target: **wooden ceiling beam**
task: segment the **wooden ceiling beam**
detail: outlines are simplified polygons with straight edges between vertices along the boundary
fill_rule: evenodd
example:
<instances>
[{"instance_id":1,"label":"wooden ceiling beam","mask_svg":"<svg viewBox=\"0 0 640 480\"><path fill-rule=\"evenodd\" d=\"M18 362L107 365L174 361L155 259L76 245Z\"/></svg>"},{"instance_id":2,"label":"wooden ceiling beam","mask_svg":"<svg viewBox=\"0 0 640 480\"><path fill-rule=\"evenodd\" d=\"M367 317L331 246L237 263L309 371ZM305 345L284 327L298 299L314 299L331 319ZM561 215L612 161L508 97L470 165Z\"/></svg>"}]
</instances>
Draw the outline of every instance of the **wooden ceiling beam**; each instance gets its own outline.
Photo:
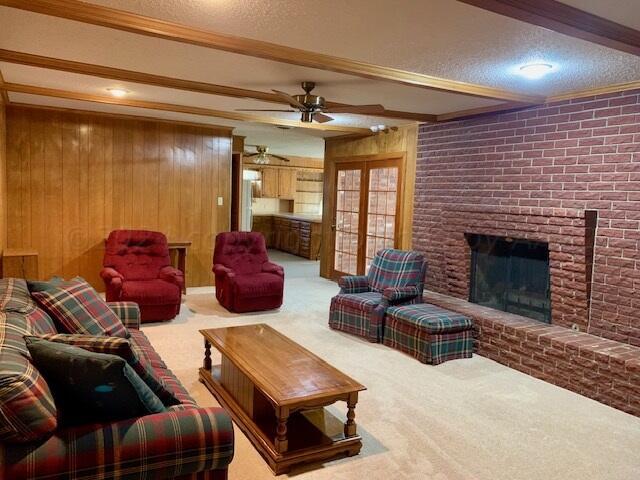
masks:
<instances>
[{"instance_id":1,"label":"wooden ceiling beam","mask_svg":"<svg viewBox=\"0 0 640 480\"><path fill-rule=\"evenodd\" d=\"M0 49L0 60L9 63L18 64L104 78L200 93L240 98L247 98L271 103L284 104L282 98L276 94L253 90L158 75L129 70L50 57L3 49ZM434 122L436 118L434 114L429 114L391 110L386 110L376 116L425 122ZM345 106L345 104L334 102L327 102L327 106Z\"/></svg>"},{"instance_id":2,"label":"wooden ceiling beam","mask_svg":"<svg viewBox=\"0 0 640 480\"><path fill-rule=\"evenodd\" d=\"M304 50L252 39L208 31L140 15L125 11L90 4L74 0L0 0L1 5L114 29L245 55L279 62L393 83L484 98L531 103L540 103L542 99L538 96L513 92L502 89L439 78L427 75Z\"/></svg>"},{"instance_id":3,"label":"wooden ceiling beam","mask_svg":"<svg viewBox=\"0 0 640 480\"><path fill-rule=\"evenodd\" d=\"M478 7L504 16L549 29L559 33L584 40L635 55L640 56L640 31L614 22L555 0L457 0L463 3Z\"/></svg>"},{"instance_id":4,"label":"wooden ceiling beam","mask_svg":"<svg viewBox=\"0 0 640 480\"><path fill-rule=\"evenodd\" d=\"M4 88L10 92L37 95L106 104L173 112L220 118L229 120L285 126L317 130L353 133L371 134L370 129L353 127L302 122L242 113L223 111L200 107L171 104L151 101L128 99L77 92L27 85L8 83L4 83Z\"/></svg>"}]
</instances>

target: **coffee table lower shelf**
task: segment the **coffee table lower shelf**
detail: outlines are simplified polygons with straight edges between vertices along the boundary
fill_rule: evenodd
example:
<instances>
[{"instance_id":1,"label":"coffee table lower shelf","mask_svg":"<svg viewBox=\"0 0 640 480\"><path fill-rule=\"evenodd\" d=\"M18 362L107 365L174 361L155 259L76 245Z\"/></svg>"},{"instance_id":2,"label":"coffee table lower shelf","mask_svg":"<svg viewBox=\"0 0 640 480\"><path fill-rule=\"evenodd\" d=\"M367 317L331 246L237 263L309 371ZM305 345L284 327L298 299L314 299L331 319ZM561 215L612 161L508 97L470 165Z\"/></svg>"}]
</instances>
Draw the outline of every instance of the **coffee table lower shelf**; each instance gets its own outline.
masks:
<instances>
[{"instance_id":1,"label":"coffee table lower shelf","mask_svg":"<svg viewBox=\"0 0 640 480\"><path fill-rule=\"evenodd\" d=\"M252 389L251 395L256 395L251 404L252 412L248 412L240 403L246 404L246 398L237 399L221 382L221 365L216 365L210 369L200 368L199 373L200 380L212 393L223 407L227 409L235 422L266 461L276 476L288 472L294 465L320 462L339 457L356 455L360 452L362 444L360 435L345 436L344 423L321 406L313 408L298 410L289 416L287 422L287 447L285 452L278 452L275 444L278 424L275 410L253 385L248 386Z\"/></svg>"}]
</instances>

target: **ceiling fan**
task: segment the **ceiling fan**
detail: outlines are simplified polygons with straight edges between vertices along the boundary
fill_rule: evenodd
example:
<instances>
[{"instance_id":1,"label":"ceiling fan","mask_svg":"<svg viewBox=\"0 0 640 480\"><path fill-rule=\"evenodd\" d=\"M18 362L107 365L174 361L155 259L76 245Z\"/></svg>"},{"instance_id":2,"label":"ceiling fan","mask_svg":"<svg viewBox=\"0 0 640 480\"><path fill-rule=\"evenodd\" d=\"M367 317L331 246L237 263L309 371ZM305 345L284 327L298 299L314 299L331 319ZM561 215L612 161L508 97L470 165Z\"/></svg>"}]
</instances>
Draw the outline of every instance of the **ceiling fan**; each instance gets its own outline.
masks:
<instances>
[{"instance_id":1,"label":"ceiling fan","mask_svg":"<svg viewBox=\"0 0 640 480\"><path fill-rule=\"evenodd\" d=\"M283 161L287 162L291 161L289 159L278 155L268 153L269 147L262 145L251 145L247 144L247 146L251 146L256 147L257 152L253 153L245 153L244 156L248 158L249 157L254 157L253 160L254 164L263 165L270 163L270 157L276 158Z\"/></svg>"},{"instance_id":2,"label":"ceiling fan","mask_svg":"<svg viewBox=\"0 0 640 480\"><path fill-rule=\"evenodd\" d=\"M290 95L284 92L277 90L272 90L274 93L296 110L290 109L237 109L237 111L287 112L301 112L301 121L308 123L314 121L321 123L332 121L334 119L325 113L344 113L370 115L382 114L386 110L383 106L378 104L370 105L349 105L327 106L324 97L310 94L315 87L315 82L304 81L300 84L305 93L296 95Z\"/></svg>"}]
</instances>

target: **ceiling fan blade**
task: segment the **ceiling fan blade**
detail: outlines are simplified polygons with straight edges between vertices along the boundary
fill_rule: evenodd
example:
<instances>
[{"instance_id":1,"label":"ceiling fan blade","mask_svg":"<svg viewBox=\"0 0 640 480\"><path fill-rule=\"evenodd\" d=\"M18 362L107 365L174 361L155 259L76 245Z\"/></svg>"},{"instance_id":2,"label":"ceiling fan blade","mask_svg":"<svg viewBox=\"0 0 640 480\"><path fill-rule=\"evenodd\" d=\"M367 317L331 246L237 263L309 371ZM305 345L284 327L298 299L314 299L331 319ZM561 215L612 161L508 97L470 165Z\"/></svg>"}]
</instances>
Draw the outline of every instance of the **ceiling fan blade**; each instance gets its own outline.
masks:
<instances>
[{"instance_id":1,"label":"ceiling fan blade","mask_svg":"<svg viewBox=\"0 0 640 480\"><path fill-rule=\"evenodd\" d=\"M306 109L305 105L298 101L292 96L284 92L273 89L275 90L271 90L278 95L282 100L291 105L296 106L296 107L304 110Z\"/></svg>"},{"instance_id":2,"label":"ceiling fan blade","mask_svg":"<svg viewBox=\"0 0 640 480\"><path fill-rule=\"evenodd\" d=\"M285 112L292 113L297 112L297 110L289 109L235 109L235 111L254 112Z\"/></svg>"},{"instance_id":3,"label":"ceiling fan blade","mask_svg":"<svg viewBox=\"0 0 640 480\"><path fill-rule=\"evenodd\" d=\"M246 152L242 155L246 157L250 157L255 156L260 154L256 152L257 153L250 153Z\"/></svg>"},{"instance_id":4,"label":"ceiling fan blade","mask_svg":"<svg viewBox=\"0 0 640 480\"><path fill-rule=\"evenodd\" d=\"M382 105L376 104L370 105L351 105L337 106L326 108L322 111L329 113L342 113L365 114L372 114L370 115L380 114L384 113L385 109Z\"/></svg>"},{"instance_id":5,"label":"ceiling fan blade","mask_svg":"<svg viewBox=\"0 0 640 480\"><path fill-rule=\"evenodd\" d=\"M270 156L283 161L287 162L291 161L289 159L278 155L273 154L269 154Z\"/></svg>"},{"instance_id":6,"label":"ceiling fan blade","mask_svg":"<svg viewBox=\"0 0 640 480\"><path fill-rule=\"evenodd\" d=\"M318 112L313 114L313 120L317 121L319 123L323 123L328 122L333 120L333 118L327 115Z\"/></svg>"}]
</instances>

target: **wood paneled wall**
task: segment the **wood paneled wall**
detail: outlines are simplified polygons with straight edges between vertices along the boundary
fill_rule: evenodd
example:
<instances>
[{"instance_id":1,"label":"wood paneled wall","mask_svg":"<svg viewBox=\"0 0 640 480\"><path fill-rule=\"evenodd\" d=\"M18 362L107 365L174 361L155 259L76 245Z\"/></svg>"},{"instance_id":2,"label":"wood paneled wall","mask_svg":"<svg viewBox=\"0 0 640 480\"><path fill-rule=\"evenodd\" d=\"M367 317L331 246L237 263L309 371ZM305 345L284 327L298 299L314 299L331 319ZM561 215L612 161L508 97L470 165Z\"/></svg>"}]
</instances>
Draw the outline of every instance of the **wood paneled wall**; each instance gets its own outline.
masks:
<instances>
[{"instance_id":1,"label":"wood paneled wall","mask_svg":"<svg viewBox=\"0 0 640 480\"><path fill-rule=\"evenodd\" d=\"M122 228L158 230L164 232L170 240L189 240L193 243L188 255L187 276L189 286L213 285L213 277L211 273L213 244L216 233L229 229L231 138L230 130L79 112L9 106L7 110L7 248L35 248L39 253L39 277L45 279L53 275L68 277L81 275L102 291L104 287L99 275L104 249L104 239L111 230ZM223 206L218 206L218 197L222 197Z\"/></svg>"},{"instance_id":2,"label":"wood paneled wall","mask_svg":"<svg viewBox=\"0 0 640 480\"><path fill-rule=\"evenodd\" d=\"M6 180L6 107L4 101L3 95L0 94L0 255L1 255L6 245L7 224L6 221L7 203Z\"/></svg>"},{"instance_id":3,"label":"wood paneled wall","mask_svg":"<svg viewBox=\"0 0 640 480\"><path fill-rule=\"evenodd\" d=\"M367 136L353 136L329 138L325 139L324 178L323 207L322 240L320 271L321 277L332 278L334 260L333 255L334 233L332 227L334 216L336 189L336 163L341 161L350 160L376 159L404 157L403 176L404 182L402 191L399 233L399 246L403 249L410 249L412 245L412 232L413 202L415 182L417 147L417 124L399 128L395 131Z\"/></svg>"}]
</instances>

